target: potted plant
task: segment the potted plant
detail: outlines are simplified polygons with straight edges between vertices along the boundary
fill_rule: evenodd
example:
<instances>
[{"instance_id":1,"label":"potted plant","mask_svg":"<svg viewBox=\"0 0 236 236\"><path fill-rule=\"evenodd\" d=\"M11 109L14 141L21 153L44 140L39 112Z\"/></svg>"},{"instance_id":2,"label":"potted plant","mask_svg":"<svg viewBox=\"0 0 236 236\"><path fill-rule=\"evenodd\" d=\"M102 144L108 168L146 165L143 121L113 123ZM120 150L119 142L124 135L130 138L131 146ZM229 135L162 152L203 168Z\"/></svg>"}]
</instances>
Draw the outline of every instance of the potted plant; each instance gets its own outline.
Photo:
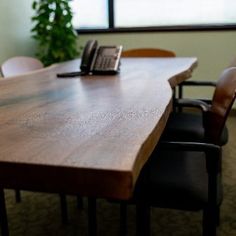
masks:
<instances>
[{"instance_id":1,"label":"potted plant","mask_svg":"<svg viewBox=\"0 0 236 236\"><path fill-rule=\"evenodd\" d=\"M69 3L70 0L34 0L32 6L36 14L32 18L32 20L35 24L31 31L33 33L32 37L38 41L38 47L37 56L45 65L49 65L53 63L60 62L72 59L79 55L76 43L77 39L77 35L73 28L72 23L72 19L73 15Z\"/></svg>"}]
</instances>

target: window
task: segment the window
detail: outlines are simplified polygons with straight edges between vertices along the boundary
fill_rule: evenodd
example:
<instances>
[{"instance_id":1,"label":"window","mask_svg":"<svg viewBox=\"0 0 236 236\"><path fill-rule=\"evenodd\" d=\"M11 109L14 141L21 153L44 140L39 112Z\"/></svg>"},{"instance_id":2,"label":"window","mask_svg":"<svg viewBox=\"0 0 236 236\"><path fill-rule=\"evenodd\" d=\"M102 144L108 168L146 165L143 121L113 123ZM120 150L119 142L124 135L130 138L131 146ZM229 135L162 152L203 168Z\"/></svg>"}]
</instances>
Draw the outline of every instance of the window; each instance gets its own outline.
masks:
<instances>
[{"instance_id":1,"label":"window","mask_svg":"<svg viewBox=\"0 0 236 236\"><path fill-rule=\"evenodd\" d=\"M108 1L106 0L72 0L70 4L71 4L72 10L74 14L73 23L74 27L77 29L104 29L108 28L108 24L109 20L108 15Z\"/></svg>"},{"instance_id":2,"label":"window","mask_svg":"<svg viewBox=\"0 0 236 236\"><path fill-rule=\"evenodd\" d=\"M73 0L71 3L74 14L73 22L76 29L83 30L95 30L120 31L124 30L128 31L138 29L168 29L179 28L177 29L192 28L227 27L233 28L236 24L236 0L154 0Z\"/></svg>"}]
</instances>

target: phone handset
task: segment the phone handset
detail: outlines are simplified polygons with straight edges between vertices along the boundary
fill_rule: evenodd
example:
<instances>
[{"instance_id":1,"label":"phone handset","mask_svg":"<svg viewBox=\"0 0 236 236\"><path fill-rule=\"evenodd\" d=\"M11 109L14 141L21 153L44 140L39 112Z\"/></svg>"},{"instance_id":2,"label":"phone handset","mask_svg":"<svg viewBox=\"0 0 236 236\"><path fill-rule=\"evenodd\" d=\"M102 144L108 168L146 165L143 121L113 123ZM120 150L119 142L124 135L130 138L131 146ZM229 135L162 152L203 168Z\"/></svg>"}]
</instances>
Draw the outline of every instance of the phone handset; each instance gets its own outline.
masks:
<instances>
[{"instance_id":1,"label":"phone handset","mask_svg":"<svg viewBox=\"0 0 236 236\"><path fill-rule=\"evenodd\" d=\"M65 78L81 76L89 74L91 70L91 67L93 60L98 44L97 40L88 40L83 51L80 68L81 71L70 72L62 73L58 73L57 76L59 78Z\"/></svg>"},{"instance_id":2,"label":"phone handset","mask_svg":"<svg viewBox=\"0 0 236 236\"><path fill-rule=\"evenodd\" d=\"M91 71L91 67L93 60L98 44L97 40L89 40L86 44L86 45L83 51L81 62L80 68L83 73L87 74Z\"/></svg>"}]
</instances>

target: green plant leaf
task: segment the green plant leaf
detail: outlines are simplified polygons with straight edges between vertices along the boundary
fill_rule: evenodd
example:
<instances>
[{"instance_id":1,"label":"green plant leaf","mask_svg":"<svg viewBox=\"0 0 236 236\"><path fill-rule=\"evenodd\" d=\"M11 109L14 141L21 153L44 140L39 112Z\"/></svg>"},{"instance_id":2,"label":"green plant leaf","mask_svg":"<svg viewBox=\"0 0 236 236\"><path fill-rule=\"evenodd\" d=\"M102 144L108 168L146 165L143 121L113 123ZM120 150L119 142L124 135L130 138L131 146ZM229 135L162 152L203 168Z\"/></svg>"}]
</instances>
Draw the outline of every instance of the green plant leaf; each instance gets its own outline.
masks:
<instances>
[{"instance_id":1,"label":"green plant leaf","mask_svg":"<svg viewBox=\"0 0 236 236\"><path fill-rule=\"evenodd\" d=\"M69 60L74 58L79 55L79 51L77 48L77 35L74 30L72 26L72 22L73 14L70 7L68 0L34 0L32 4L32 9L34 10L35 14L31 19L34 24L31 30L32 36L38 43L38 48L37 55L42 61L46 65L58 62Z\"/></svg>"}]
</instances>

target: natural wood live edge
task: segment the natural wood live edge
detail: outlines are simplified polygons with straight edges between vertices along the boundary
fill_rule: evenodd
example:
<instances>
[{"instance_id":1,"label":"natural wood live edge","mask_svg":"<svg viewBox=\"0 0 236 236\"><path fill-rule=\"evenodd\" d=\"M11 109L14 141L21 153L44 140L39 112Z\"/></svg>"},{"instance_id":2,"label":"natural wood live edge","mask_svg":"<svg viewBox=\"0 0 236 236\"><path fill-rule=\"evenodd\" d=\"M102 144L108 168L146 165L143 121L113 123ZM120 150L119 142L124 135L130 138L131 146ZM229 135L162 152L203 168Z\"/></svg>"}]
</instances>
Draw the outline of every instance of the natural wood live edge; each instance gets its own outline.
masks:
<instances>
[{"instance_id":1,"label":"natural wood live edge","mask_svg":"<svg viewBox=\"0 0 236 236\"><path fill-rule=\"evenodd\" d=\"M56 79L56 73L61 72L78 71L80 61L76 60L52 66L32 73L6 79L0 81L0 187L38 191L67 193L121 199L128 199L131 195L139 173L159 139L171 110L172 91L170 85L174 87L182 81L190 77L193 69L197 66L197 58L183 58L147 59L122 59L120 75L112 76L87 76L68 79Z\"/></svg>"}]
</instances>

